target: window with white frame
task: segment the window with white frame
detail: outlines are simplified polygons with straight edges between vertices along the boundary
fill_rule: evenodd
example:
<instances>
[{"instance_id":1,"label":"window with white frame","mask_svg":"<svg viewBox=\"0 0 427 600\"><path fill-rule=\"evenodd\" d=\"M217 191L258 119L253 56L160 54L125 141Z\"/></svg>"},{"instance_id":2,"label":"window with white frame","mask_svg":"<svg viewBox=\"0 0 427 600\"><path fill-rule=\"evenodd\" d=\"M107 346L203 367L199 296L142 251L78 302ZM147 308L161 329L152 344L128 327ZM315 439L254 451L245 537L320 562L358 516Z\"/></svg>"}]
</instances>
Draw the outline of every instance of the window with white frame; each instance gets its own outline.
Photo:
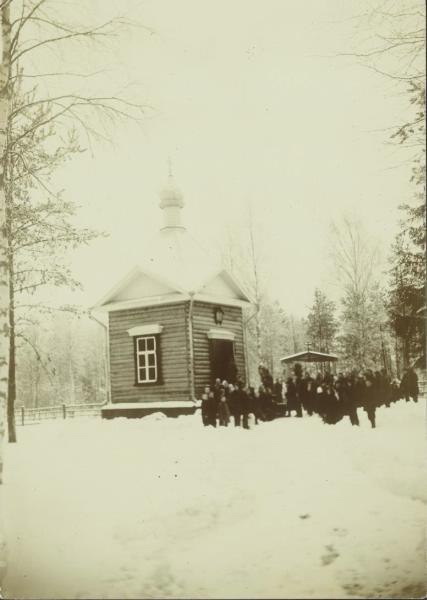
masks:
<instances>
[{"instance_id":1,"label":"window with white frame","mask_svg":"<svg viewBox=\"0 0 427 600\"><path fill-rule=\"evenodd\" d=\"M156 383L158 379L157 341L156 336L143 336L139 337L136 337L135 341L136 357L137 379L137 383Z\"/></svg>"}]
</instances>

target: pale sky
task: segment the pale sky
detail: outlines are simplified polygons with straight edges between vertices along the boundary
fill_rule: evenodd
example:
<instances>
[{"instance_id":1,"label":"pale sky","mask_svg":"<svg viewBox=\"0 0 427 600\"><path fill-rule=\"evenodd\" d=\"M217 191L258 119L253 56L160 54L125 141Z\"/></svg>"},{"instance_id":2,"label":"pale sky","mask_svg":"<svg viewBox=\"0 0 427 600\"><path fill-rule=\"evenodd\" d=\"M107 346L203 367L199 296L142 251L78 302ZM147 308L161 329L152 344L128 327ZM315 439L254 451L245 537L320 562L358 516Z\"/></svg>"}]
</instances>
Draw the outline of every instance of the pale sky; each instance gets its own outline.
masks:
<instances>
[{"instance_id":1,"label":"pale sky","mask_svg":"<svg viewBox=\"0 0 427 600\"><path fill-rule=\"evenodd\" d=\"M370 4L351 0L215 0L161 0L106 2L90 0L83 5L89 18L102 20L119 11L142 22L149 29L133 28L113 41L112 47L63 53L60 57L62 69L87 71L109 69L92 81L78 80L78 87L97 86L100 93L115 93L126 86L128 98L151 106L143 125L122 125L111 130L115 146L94 145L94 157L88 152L64 167L57 177L69 197L81 204L80 223L109 232L111 236L75 253L73 260L74 270L85 286L85 294L63 294L63 300L92 305L141 258L143 243L159 226L158 192L166 181L168 156L172 157L174 174L186 202L184 218L189 229L208 244L221 239L224 222L239 232L244 225L248 205L252 203L271 297L278 299L286 310L302 317L311 303L316 285L334 296L332 267L328 259L329 222L348 211L361 217L386 254L397 227L398 205L411 199L408 166L401 166L402 156L387 142L387 128L398 123L407 104L395 84L357 65L354 59L333 56L353 49L356 42L353 17ZM56 61L56 55L43 60Z\"/></svg>"}]
</instances>

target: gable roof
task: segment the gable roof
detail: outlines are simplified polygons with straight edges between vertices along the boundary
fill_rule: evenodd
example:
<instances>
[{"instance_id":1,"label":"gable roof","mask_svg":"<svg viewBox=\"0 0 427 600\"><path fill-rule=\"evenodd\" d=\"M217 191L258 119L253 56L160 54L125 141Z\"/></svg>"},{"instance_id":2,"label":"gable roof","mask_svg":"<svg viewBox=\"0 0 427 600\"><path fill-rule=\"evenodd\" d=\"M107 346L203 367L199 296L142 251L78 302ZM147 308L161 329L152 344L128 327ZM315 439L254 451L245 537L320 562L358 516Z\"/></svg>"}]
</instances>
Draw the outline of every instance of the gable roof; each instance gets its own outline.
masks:
<instances>
[{"instance_id":1,"label":"gable roof","mask_svg":"<svg viewBox=\"0 0 427 600\"><path fill-rule=\"evenodd\" d=\"M96 303L93 309L104 310L116 310L124 308L153 305L167 302L178 301L192 297L196 300L235 305L247 304L253 301L234 276L225 269L184 230L175 230L166 234L162 232L153 240L143 262L133 268Z\"/></svg>"},{"instance_id":2,"label":"gable roof","mask_svg":"<svg viewBox=\"0 0 427 600\"><path fill-rule=\"evenodd\" d=\"M196 292L200 295L225 298L226 297L248 302L253 302L253 300L249 294L231 273L225 268L222 267L214 273L213 276L207 277L200 287Z\"/></svg>"},{"instance_id":3,"label":"gable roof","mask_svg":"<svg viewBox=\"0 0 427 600\"><path fill-rule=\"evenodd\" d=\"M116 310L129 307L145 306L191 298L202 301L229 304L247 304L252 302L248 294L234 276L221 266L219 260L215 258L197 241L192 237L181 223L178 214L183 205L182 197L175 187L169 186L162 195L160 206L165 212L165 226L146 243L145 249L141 248L142 261L125 275L93 308L101 310Z\"/></svg>"},{"instance_id":4,"label":"gable roof","mask_svg":"<svg viewBox=\"0 0 427 600\"><path fill-rule=\"evenodd\" d=\"M195 300L235 305L248 304L252 300L231 275L223 269L213 275L209 274L198 288L188 289L180 286L147 269L142 265L138 265L131 270L96 303L93 309L108 310L117 310L121 308L132 308L141 305L153 305L168 302L174 302L187 299L193 296Z\"/></svg>"}]
</instances>

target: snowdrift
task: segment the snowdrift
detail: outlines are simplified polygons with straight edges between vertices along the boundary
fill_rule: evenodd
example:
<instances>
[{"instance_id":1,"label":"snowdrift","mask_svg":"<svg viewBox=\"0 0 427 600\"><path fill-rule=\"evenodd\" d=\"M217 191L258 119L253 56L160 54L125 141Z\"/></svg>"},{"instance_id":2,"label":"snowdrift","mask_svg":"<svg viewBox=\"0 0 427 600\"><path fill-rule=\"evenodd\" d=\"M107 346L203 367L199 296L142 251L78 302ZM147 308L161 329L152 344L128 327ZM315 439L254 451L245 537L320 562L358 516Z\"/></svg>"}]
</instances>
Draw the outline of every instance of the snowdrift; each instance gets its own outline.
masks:
<instances>
[{"instance_id":1,"label":"snowdrift","mask_svg":"<svg viewBox=\"0 0 427 600\"><path fill-rule=\"evenodd\" d=\"M142 419L58 421L20 428L18 444L7 446L5 482L5 513L10 562L3 590L7 598L281 598L418 597L425 593L425 523L427 496L425 472L426 442L424 404L404 403L377 410L378 429L372 430L362 412L360 429L343 420L336 426L325 425L316 417L277 419L249 431L236 428L202 428L200 415L168 419L158 413Z\"/></svg>"}]
</instances>

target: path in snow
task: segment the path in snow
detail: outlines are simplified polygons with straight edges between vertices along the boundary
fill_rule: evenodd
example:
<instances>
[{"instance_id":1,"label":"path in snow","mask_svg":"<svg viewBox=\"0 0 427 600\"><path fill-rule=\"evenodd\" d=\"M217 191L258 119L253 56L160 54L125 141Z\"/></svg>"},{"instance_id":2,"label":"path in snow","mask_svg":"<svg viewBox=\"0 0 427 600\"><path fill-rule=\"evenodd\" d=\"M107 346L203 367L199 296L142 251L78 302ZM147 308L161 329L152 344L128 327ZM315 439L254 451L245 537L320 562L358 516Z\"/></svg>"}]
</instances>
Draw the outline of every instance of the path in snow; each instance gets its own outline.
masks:
<instances>
[{"instance_id":1,"label":"path in snow","mask_svg":"<svg viewBox=\"0 0 427 600\"><path fill-rule=\"evenodd\" d=\"M415 597L425 593L425 523L427 496L425 476L425 426L424 403L402 403L378 410L378 429L371 430L364 414L361 428L354 428L345 420L334 426L323 425L317 417L284 419L262 424L253 430L202 428L199 416L168 419L155 415L142 419L60 421L19 428L20 442L7 447L5 482L5 512L10 566L3 586L7 598L92 598L213 597L270 598Z\"/></svg>"}]
</instances>

